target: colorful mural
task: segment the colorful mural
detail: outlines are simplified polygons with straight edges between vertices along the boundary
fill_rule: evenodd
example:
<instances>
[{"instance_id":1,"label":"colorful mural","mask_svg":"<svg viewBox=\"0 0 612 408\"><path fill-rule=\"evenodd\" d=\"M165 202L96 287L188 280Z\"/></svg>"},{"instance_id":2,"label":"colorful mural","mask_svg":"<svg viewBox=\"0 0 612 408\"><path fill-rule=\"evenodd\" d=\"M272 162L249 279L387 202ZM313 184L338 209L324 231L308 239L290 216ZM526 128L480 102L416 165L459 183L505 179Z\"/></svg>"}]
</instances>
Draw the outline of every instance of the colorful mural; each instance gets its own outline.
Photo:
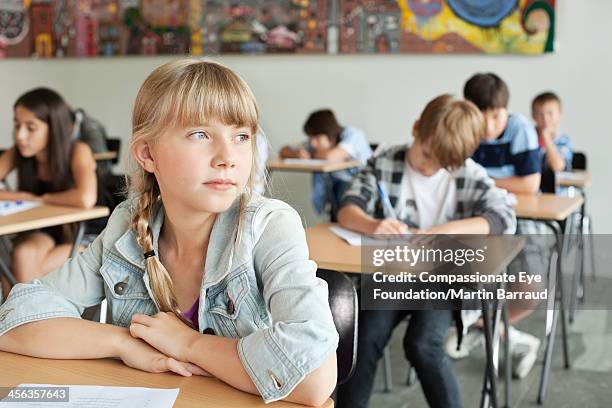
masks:
<instances>
[{"instance_id":1,"label":"colorful mural","mask_svg":"<svg viewBox=\"0 0 612 408\"><path fill-rule=\"evenodd\" d=\"M130 55L182 54L202 55L224 53L514 53L537 54L554 51L555 0L153 0L0 0L0 58L21 57L84 57Z\"/></svg>"}]
</instances>

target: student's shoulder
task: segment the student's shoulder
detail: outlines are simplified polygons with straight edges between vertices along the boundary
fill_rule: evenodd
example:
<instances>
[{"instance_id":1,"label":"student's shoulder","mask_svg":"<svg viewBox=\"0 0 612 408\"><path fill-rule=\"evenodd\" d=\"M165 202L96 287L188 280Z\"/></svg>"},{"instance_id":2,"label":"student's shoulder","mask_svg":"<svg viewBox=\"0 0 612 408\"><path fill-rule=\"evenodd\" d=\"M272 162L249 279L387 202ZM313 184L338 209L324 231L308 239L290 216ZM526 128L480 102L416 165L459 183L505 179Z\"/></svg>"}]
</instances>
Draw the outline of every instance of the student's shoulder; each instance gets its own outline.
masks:
<instances>
[{"instance_id":1,"label":"student's shoulder","mask_svg":"<svg viewBox=\"0 0 612 408\"><path fill-rule=\"evenodd\" d=\"M339 142L344 142L353 143L367 140L365 133L362 129L352 126L346 126L342 129L341 136L341 141Z\"/></svg>"},{"instance_id":2,"label":"student's shoulder","mask_svg":"<svg viewBox=\"0 0 612 408\"><path fill-rule=\"evenodd\" d=\"M90 146L86 143L82 141L76 140L72 142L72 159L81 158L93 158L93 152Z\"/></svg>"},{"instance_id":3,"label":"student's shoulder","mask_svg":"<svg viewBox=\"0 0 612 408\"><path fill-rule=\"evenodd\" d=\"M259 216L268 214L272 213L285 212L285 211L292 212L299 216L296 210L288 204L282 200L265 197L258 193L253 193L250 198L245 210L256 214Z\"/></svg>"},{"instance_id":4,"label":"student's shoulder","mask_svg":"<svg viewBox=\"0 0 612 408\"><path fill-rule=\"evenodd\" d=\"M303 229L300 215L295 209L285 202L278 199L268 198L254 192L245 210L252 215L251 224L255 237L266 228L266 226L271 224L281 228L288 228L287 232L288 236L293 232L292 230L298 227Z\"/></svg>"},{"instance_id":5,"label":"student's shoulder","mask_svg":"<svg viewBox=\"0 0 612 408\"><path fill-rule=\"evenodd\" d=\"M508 119L507 130L514 134L523 134L527 131L532 132L535 136L535 125L524 115L520 113L516 112L509 113Z\"/></svg>"},{"instance_id":6,"label":"student's shoulder","mask_svg":"<svg viewBox=\"0 0 612 408\"><path fill-rule=\"evenodd\" d=\"M484 180L489 178L487 171L484 167L476 162L472 158L467 158L464 163L464 164L459 170L459 175L465 178L477 180Z\"/></svg>"},{"instance_id":7,"label":"student's shoulder","mask_svg":"<svg viewBox=\"0 0 612 408\"><path fill-rule=\"evenodd\" d=\"M129 198L115 207L108 220L104 233L104 242L108 245L112 245L130 229L131 219L136 207L137 201L133 198Z\"/></svg>"},{"instance_id":8,"label":"student's shoulder","mask_svg":"<svg viewBox=\"0 0 612 408\"><path fill-rule=\"evenodd\" d=\"M521 114L515 112L509 114L507 127L505 135L512 143L515 149L528 150L537 149L538 145L537 138L537 133L534 125L528 118Z\"/></svg>"},{"instance_id":9,"label":"student's shoulder","mask_svg":"<svg viewBox=\"0 0 612 408\"><path fill-rule=\"evenodd\" d=\"M400 144L398 145L392 145L387 147L374 157L370 159L376 162L383 161L404 161L410 147L409 144Z\"/></svg>"}]
</instances>

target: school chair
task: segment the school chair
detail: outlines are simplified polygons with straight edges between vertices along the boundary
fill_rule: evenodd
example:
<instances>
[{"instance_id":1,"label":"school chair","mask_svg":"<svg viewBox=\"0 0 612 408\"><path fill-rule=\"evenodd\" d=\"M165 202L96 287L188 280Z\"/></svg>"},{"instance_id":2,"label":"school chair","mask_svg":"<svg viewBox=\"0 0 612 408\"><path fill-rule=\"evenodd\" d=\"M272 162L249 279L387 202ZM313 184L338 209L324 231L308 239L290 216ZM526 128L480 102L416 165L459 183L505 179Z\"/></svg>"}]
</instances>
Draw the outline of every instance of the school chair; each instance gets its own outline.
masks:
<instances>
[{"instance_id":1,"label":"school chair","mask_svg":"<svg viewBox=\"0 0 612 408\"><path fill-rule=\"evenodd\" d=\"M116 158L112 159L111 158L111 163L114 165L118 163L120 156L121 143L121 139L119 138L106 138L106 143L108 151L114 152L118 152Z\"/></svg>"},{"instance_id":2,"label":"school chair","mask_svg":"<svg viewBox=\"0 0 612 408\"><path fill-rule=\"evenodd\" d=\"M337 352L337 385L343 384L351 377L355 367L357 355L358 331L358 302L356 289L351 279L342 273L330 270L322 269L317 269L317 276L327 282L330 308L336 329L339 335L339 340Z\"/></svg>"}]
</instances>

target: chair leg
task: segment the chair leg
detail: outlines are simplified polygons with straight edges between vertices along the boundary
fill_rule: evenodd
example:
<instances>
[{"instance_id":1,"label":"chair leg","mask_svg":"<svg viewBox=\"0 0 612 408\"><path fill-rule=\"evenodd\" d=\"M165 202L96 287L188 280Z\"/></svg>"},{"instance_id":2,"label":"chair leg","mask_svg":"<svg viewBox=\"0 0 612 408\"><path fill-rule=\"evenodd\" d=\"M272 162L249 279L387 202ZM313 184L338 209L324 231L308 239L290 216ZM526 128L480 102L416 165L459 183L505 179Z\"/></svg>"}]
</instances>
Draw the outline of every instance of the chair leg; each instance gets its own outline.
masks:
<instances>
[{"instance_id":1,"label":"chair leg","mask_svg":"<svg viewBox=\"0 0 612 408\"><path fill-rule=\"evenodd\" d=\"M411 386L415 384L416 384L417 380L418 380L415 368L411 365L409 367L407 379L406 384L407 386Z\"/></svg>"},{"instance_id":2,"label":"chair leg","mask_svg":"<svg viewBox=\"0 0 612 408\"><path fill-rule=\"evenodd\" d=\"M383 357L384 379L385 386L384 391L388 393L392 391L392 381L391 364L389 347L388 346L384 348Z\"/></svg>"},{"instance_id":3,"label":"chair leg","mask_svg":"<svg viewBox=\"0 0 612 408\"><path fill-rule=\"evenodd\" d=\"M585 252L585 247L584 243L585 237L582 233L584 229L584 216L582 212L577 214L578 218L578 233L574 235L577 237L575 265L574 271L572 273L572 285L570 294L569 317L569 322L571 325L574 321L577 307L577 303L584 295L584 274ZM572 226L574 223L572 219Z\"/></svg>"},{"instance_id":4,"label":"chair leg","mask_svg":"<svg viewBox=\"0 0 612 408\"><path fill-rule=\"evenodd\" d=\"M592 226L592 221L589 215L585 215L584 219L585 229L588 238L589 244L590 258L592 279L595 280L597 275L596 274L596 268L595 257L594 244Z\"/></svg>"}]
</instances>

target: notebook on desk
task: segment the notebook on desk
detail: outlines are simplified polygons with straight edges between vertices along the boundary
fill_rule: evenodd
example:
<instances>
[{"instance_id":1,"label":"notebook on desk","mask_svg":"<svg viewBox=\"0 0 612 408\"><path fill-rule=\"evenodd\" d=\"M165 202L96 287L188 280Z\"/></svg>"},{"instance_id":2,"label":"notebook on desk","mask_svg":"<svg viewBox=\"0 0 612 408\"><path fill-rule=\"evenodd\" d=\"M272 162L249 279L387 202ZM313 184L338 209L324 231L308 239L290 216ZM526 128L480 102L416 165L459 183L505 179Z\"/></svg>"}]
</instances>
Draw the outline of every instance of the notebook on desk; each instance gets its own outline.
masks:
<instances>
[{"instance_id":1,"label":"notebook on desk","mask_svg":"<svg viewBox=\"0 0 612 408\"><path fill-rule=\"evenodd\" d=\"M28 201L20 200L12 201L0 200L0 216L5 216L24 211L40 206L42 202L36 201Z\"/></svg>"}]
</instances>

